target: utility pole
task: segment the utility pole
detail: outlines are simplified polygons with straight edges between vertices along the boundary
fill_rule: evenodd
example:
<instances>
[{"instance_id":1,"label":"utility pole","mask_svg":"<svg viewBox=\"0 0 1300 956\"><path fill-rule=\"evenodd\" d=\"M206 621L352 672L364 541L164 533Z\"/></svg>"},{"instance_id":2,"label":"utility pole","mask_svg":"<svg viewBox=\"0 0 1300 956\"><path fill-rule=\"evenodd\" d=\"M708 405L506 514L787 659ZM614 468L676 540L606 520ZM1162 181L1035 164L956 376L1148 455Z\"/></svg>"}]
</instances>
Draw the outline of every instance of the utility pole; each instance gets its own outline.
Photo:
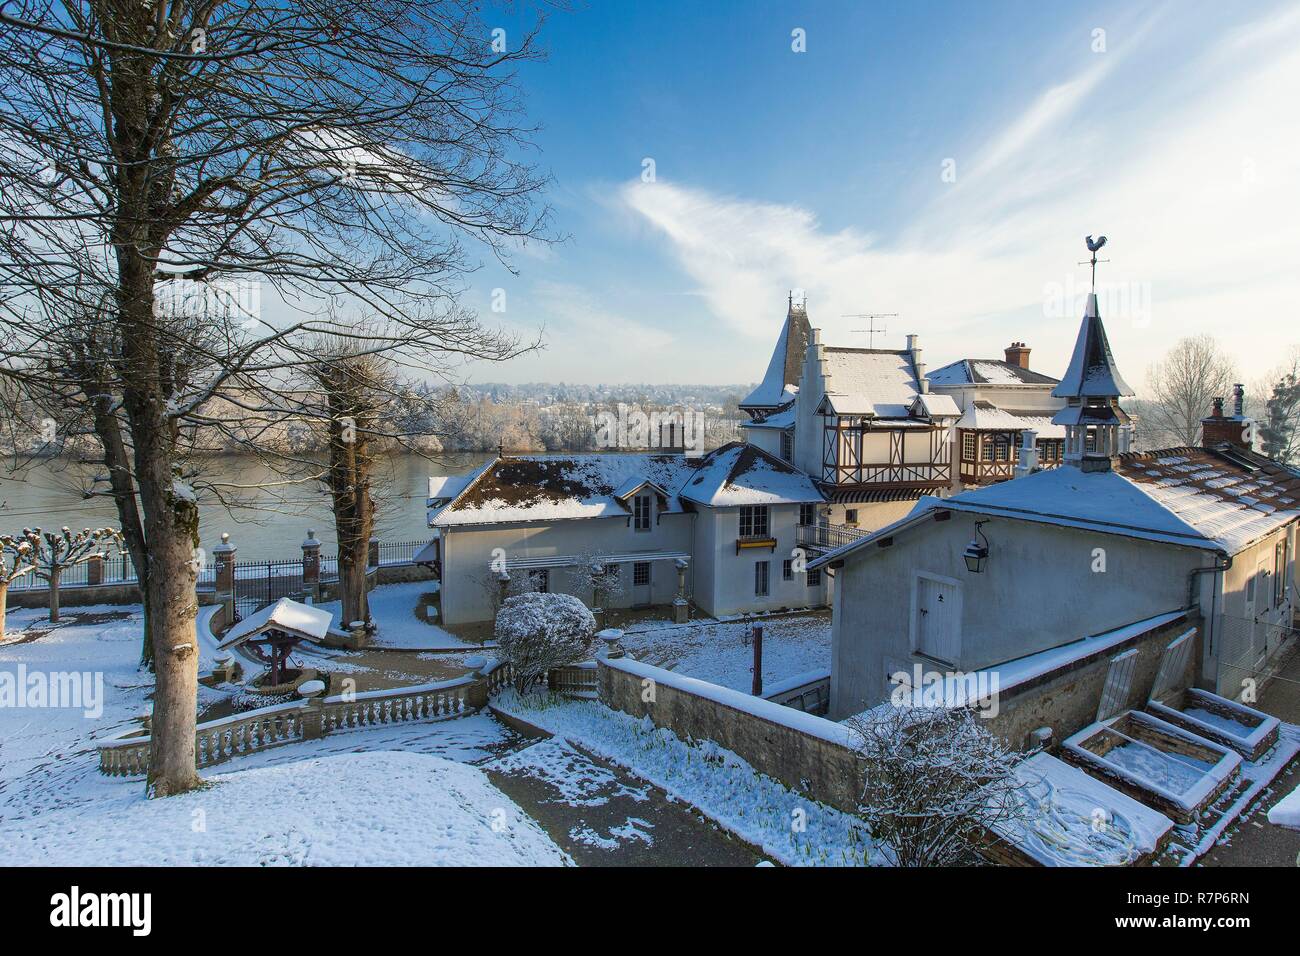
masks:
<instances>
[{"instance_id":1,"label":"utility pole","mask_svg":"<svg viewBox=\"0 0 1300 956\"><path fill-rule=\"evenodd\" d=\"M761 698L763 690L762 667L762 653L763 629L761 625L754 625L752 629L753 638L752 695Z\"/></svg>"}]
</instances>

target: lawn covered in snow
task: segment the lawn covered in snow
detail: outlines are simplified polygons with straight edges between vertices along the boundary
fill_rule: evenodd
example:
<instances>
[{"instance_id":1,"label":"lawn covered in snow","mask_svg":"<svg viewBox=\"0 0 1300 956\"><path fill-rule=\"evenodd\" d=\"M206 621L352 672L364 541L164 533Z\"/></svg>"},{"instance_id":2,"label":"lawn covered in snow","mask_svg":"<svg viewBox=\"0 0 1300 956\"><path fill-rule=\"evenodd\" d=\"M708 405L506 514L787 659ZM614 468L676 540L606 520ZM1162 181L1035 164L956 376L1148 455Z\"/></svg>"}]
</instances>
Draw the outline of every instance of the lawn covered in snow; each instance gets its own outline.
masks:
<instances>
[{"instance_id":1,"label":"lawn covered in snow","mask_svg":"<svg viewBox=\"0 0 1300 956\"><path fill-rule=\"evenodd\" d=\"M639 627L627 631L622 642L629 655L637 660L746 693L751 691L753 652L751 633L755 623L764 628L763 653L763 676L765 689L797 675L818 671L829 672L831 661L831 620L828 612L810 612L805 614L753 618L719 622L703 621L680 625L668 624Z\"/></svg>"},{"instance_id":2,"label":"lawn covered in snow","mask_svg":"<svg viewBox=\"0 0 1300 956\"><path fill-rule=\"evenodd\" d=\"M426 754L384 751L316 757L282 765L241 769L237 763L225 772L207 775L207 789L164 799L146 800L141 787L122 788L115 795L45 813L17 824L0 825L0 839L9 865L101 866L228 865L364 865L541 866L568 865L572 861L540 828L476 768Z\"/></svg>"}]
</instances>

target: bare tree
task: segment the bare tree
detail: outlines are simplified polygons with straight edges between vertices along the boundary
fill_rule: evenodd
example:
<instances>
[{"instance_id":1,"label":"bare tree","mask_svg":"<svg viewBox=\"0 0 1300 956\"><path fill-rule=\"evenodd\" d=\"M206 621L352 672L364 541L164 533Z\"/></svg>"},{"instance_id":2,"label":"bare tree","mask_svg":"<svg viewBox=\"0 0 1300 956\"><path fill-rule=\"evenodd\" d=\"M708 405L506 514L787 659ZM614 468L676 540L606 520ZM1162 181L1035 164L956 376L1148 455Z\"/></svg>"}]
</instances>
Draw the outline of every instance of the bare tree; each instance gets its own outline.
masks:
<instances>
[{"instance_id":1,"label":"bare tree","mask_svg":"<svg viewBox=\"0 0 1300 956\"><path fill-rule=\"evenodd\" d=\"M1150 367L1147 374L1148 402L1144 403L1142 428L1145 446L1172 444L1194 446L1200 442L1200 420L1210 413L1213 398L1230 396L1233 383L1239 379L1235 365L1221 350L1213 336L1203 335L1181 339L1167 354L1164 359Z\"/></svg>"},{"instance_id":2,"label":"bare tree","mask_svg":"<svg viewBox=\"0 0 1300 956\"><path fill-rule=\"evenodd\" d=\"M272 381L311 361L310 342L321 334L357 337L371 353L456 350L426 304L450 301L471 263L465 237L500 256L544 232L545 212L534 205L543 180L517 155L532 131L520 125L513 65L535 57L535 31L521 33L501 50L471 0L324 0L122 3L93 0L20 0L0 8L0 180L0 303L9 331L0 347L0 372L32 395L75 389L84 402L102 401L118 425L140 515L147 568L142 580L156 675L149 784L155 796L181 792L199 785L194 763L197 669L195 581L199 491L186 457L197 429L239 430L204 413L219 398L242 410L248 383ZM204 310L197 324L159 301L165 286L192 282L204 290L266 282L281 300L348 297L386 320L382 334L358 333L311 312L276 321L235 291L239 310ZM87 322L105 331L88 358L111 378L89 393L64 359L71 345L87 340Z\"/></svg>"},{"instance_id":3,"label":"bare tree","mask_svg":"<svg viewBox=\"0 0 1300 956\"><path fill-rule=\"evenodd\" d=\"M108 557L107 545L115 544L121 547L122 537L119 531L111 528L87 529L73 533L66 525L57 532L44 532L39 528L23 530L23 537L34 548L35 575L47 582L49 617L50 622L59 622L60 614L59 594L62 576L68 569L92 560L102 560Z\"/></svg>"},{"instance_id":4,"label":"bare tree","mask_svg":"<svg viewBox=\"0 0 1300 956\"><path fill-rule=\"evenodd\" d=\"M899 866L912 867L952 865L970 862L993 828L1024 813L1015 769L1026 755L1014 752L982 727L971 708L883 705L846 722L859 740L856 751L863 767L863 795L861 812L880 848Z\"/></svg>"},{"instance_id":5,"label":"bare tree","mask_svg":"<svg viewBox=\"0 0 1300 956\"><path fill-rule=\"evenodd\" d=\"M35 570L37 547L30 533L25 532L22 536L16 537L9 535L0 536L0 640L4 639L8 589L14 581Z\"/></svg>"}]
</instances>

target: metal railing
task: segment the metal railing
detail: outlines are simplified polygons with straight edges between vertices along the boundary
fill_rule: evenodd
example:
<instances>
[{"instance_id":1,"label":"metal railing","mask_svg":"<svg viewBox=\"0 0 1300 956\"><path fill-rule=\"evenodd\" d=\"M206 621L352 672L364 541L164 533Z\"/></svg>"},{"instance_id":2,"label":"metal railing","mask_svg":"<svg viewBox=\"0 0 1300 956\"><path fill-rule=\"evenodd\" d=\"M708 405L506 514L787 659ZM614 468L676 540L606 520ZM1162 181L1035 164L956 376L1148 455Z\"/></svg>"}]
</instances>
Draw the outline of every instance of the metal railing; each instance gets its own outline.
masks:
<instances>
[{"instance_id":1,"label":"metal railing","mask_svg":"<svg viewBox=\"0 0 1300 956\"><path fill-rule=\"evenodd\" d=\"M796 543L803 547L830 550L853 542L869 535L872 532L843 525L824 523L811 525L799 525L796 530Z\"/></svg>"}]
</instances>

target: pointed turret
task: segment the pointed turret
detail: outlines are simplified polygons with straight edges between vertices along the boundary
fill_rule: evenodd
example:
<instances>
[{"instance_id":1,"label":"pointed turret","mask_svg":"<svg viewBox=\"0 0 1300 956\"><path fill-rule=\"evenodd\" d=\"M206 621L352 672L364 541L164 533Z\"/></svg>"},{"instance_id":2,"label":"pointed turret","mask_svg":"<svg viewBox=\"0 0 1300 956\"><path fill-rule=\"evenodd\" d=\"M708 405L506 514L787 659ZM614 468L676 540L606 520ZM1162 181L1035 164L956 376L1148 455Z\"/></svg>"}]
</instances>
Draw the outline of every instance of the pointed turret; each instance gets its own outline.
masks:
<instances>
[{"instance_id":1,"label":"pointed turret","mask_svg":"<svg viewBox=\"0 0 1300 956\"><path fill-rule=\"evenodd\" d=\"M1096 293L1090 293L1071 362L1062 380L1052 391L1053 396L1068 399L1068 405L1054 416L1053 422L1066 427L1065 460L1086 471L1104 471L1110 469L1113 457L1128 451L1131 419L1119 405L1119 397L1134 395L1117 368L1100 315Z\"/></svg>"},{"instance_id":2,"label":"pointed turret","mask_svg":"<svg viewBox=\"0 0 1300 956\"><path fill-rule=\"evenodd\" d=\"M1134 392L1123 379L1116 365L1099 312L1096 293L1090 293L1087 298L1085 312L1071 361L1062 379L1052 392L1055 397L1072 398L1133 396Z\"/></svg>"},{"instance_id":3,"label":"pointed turret","mask_svg":"<svg viewBox=\"0 0 1300 956\"><path fill-rule=\"evenodd\" d=\"M788 311L765 375L759 384L738 406L755 419L774 411L792 399L793 393L798 387L806 350L811 334L805 302L795 306L791 293L788 303Z\"/></svg>"}]
</instances>

